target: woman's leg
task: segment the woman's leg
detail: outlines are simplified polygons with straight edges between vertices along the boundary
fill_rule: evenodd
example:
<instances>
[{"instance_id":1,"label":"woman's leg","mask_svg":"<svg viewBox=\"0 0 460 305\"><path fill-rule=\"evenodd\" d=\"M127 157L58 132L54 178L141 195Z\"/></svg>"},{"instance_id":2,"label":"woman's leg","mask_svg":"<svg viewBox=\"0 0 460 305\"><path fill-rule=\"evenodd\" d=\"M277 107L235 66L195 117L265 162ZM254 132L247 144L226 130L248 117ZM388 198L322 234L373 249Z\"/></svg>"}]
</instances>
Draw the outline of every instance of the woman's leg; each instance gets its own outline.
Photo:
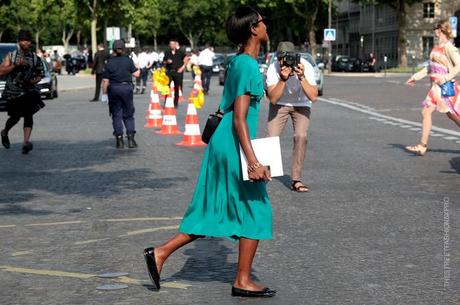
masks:
<instances>
[{"instance_id":1,"label":"woman's leg","mask_svg":"<svg viewBox=\"0 0 460 305\"><path fill-rule=\"evenodd\" d=\"M33 125L33 116L31 115L27 115L25 116L24 117L24 143L30 142L29 141L31 136Z\"/></svg>"},{"instance_id":2,"label":"woman's leg","mask_svg":"<svg viewBox=\"0 0 460 305\"><path fill-rule=\"evenodd\" d=\"M254 291L259 291L264 289L265 287L258 285L251 280L251 274L253 259L255 255L258 245L259 241L245 238L240 238L239 245L239 249L238 268L236 278L234 282L233 286L237 288Z\"/></svg>"},{"instance_id":3,"label":"woman's leg","mask_svg":"<svg viewBox=\"0 0 460 305\"><path fill-rule=\"evenodd\" d=\"M16 125L19 121L21 117L19 116L13 115L15 116L10 116L6 122L4 130L2 132L3 135L7 136L10 129Z\"/></svg>"},{"instance_id":4,"label":"woman's leg","mask_svg":"<svg viewBox=\"0 0 460 305\"><path fill-rule=\"evenodd\" d=\"M436 108L436 106L432 105L430 106L424 107L422 111L422 134L420 142L420 144L428 145L429 134L430 134L432 126L432 114Z\"/></svg>"},{"instance_id":5,"label":"woman's leg","mask_svg":"<svg viewBox=\"0 0 460 305\"><path fill-rule=\"evenodd\" d=\"M457 126L460 127L460 116L455 116L457 115L450 113L452 112L447 112L449 113L446 113L449 119L450 119L455 123L456 123Z\"/></svg>"},{"instance_id":6,"label":"woman's leg","mask_svg":"<svg viewBox=\"0 0 460 305\"><path fill-rule=\"evenodd\" d=\"M178 249L202 236L179 233L173 237L160 246L155 248L154 253L157 266L158 273L160 274L163 265L167 258L174 252Z\"/></svg>"}]
</instances>

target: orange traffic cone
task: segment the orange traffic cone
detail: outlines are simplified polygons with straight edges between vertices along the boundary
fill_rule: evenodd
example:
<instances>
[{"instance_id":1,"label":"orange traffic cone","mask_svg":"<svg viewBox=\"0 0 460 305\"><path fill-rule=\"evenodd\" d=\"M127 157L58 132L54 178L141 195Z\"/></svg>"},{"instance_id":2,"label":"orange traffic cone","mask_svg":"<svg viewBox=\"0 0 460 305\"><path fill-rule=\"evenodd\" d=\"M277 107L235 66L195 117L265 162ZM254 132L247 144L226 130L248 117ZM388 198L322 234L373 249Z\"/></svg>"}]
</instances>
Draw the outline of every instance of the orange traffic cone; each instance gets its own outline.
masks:
<instances>
[{"instance_id":1,"label":"orange traffic cone","mask_svg":"<svg viewBox=\"0 0 460 305\"><path fill-rule=\"evenodd\" d=\"M184 99L181 86L179 86L179 93L178 102L181 103L185 102L185 99Z\"/></svg>"},{"instance_id":2,"label":"orange traffic cone","mask_svg":"<svg viewBox=\"0 0 460 305\"><path fill-rule=\"evenodd\" d=\"M194 83L191 95L196 96L200 90L203 90L201 79L201 77L200 75L196 75L194 81Z\"/></svg>"},{"instance_id":3,"label":"orange traffic cone","mask_svg":"<svg viewBox=\"0 0 460 305\"><path fill-rule=\"evenodd\" d=\"M193 98L190 96L187 111L185 129L184 136L182 141L175 145L182 146L203 146L207 145L201 140L200 128L199 125L199 121L196 109L194 105Z\"/></svg>"},{"instance_id":4,"label":"orange traffic cone","mask_svg":"<svg viewBox=\"0 0 460 305\"><path fill-rule=\"evenodd\" d=\"M182 134L182 132L178 130L177 125L176 114L176 110L175 110L173 98L171 94L170 93L166 99L166 101L163 116L162 127L161 125L161 130L156 132L157 134L164 135L173 135Z\"/></svg>"},{"instance_id":5,"label":"orange traffic cone","mask_svg":"<svg viewBox=\"0 0 460 305\"><path fill-rule=\"evenodd\" d=\"M146 116L147 121L145 125L144 124L144 128L160 128L162 125L162 118L160 100L159 95L155 87L151 92L151 96L149 106L149 112L147 118Z\"/></svg>"}]
</instances>

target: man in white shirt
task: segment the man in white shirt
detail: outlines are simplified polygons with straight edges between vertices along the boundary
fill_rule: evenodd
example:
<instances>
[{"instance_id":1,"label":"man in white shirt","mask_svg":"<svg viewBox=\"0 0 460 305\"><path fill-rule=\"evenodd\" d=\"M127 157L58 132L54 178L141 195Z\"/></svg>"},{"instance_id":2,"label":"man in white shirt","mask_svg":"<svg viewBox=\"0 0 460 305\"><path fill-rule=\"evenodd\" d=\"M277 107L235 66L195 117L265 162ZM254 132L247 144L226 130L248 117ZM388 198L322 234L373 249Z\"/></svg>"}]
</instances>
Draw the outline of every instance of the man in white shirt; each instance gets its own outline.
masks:
<instances>
[{"instance_id":1,"label":"man in white shirt","mask_svg":"<svg viewBox=\"0 0 460 305\"><path fill-rule=\"evenodd\" d=\"M201 73L202 84L205 95L207 95L209 91L210 83L212 75L212 71L213 59L215 55L214 51L213 53L213 48L208 45L206 45L205 49L203 49L200 53L198 57L198 63L200 67L202 74Z\"/></svg>"},{"instance_id":2,"label":"man in white shirt","mask_svg":"<svg viewBox=\"0 0 460 305\"><path fill-rule=\"evenodd\" d=\"M318 95L314 73L312 65L302 58L297 65L290 65L287 59L291 59L295 58L295 46L290 42L287 41L279 43L276 54L278 59L271 64L267 71L267 77L266 81L270 102L268 124L268 130L269 136L279 136L282 132L288 120L288 117L291 117L294 129L294 143L292 159L292 180L291 189L298 192L309 192L309 187L301 182L301 175L307 147L307 135L310 119L310 109L312 102L315 102Z\"/></svg>"},{"instance_id":3,"label":"man in white shirt","mask_svg":"<svg viewBox=\"0 0 460 305\"><path fill-rule=\"evenodd\" d=\"M156 69L158 66L159 58L159 54L154 50L152 50L149 55L150 61L150 62L152 69Z\"/></svg>"},{"instance_id":4,"label":"man in white shirt","mask_svg":"<svg viewBox=\"0 0 460 305\"><path fill-rule=\"evenodd\" d=\"M198 57L198 51L194 49L194 50L191 51L190 64L191 64L192 80L196 79L195 78L195 73L193 69L194 66L199 66Z\"/></svg>"},{"instance_id":5,"label":"man in white shirt","mask_svg":"<svg viewBox=\"0 0 460 305\"><path fill-rule=\"evenodd\" d=\"M134 93L138 94L139 92L139 88L141 88L141 93L142 95L145 91L146 85L148 77L148 72L151 66L149 54L146 51L146 49L143 49L141 53L139 54L137 58L138 62L138 67L140 70L140 75L136 80L136 92Z\"/></svg>"}]
</instances>

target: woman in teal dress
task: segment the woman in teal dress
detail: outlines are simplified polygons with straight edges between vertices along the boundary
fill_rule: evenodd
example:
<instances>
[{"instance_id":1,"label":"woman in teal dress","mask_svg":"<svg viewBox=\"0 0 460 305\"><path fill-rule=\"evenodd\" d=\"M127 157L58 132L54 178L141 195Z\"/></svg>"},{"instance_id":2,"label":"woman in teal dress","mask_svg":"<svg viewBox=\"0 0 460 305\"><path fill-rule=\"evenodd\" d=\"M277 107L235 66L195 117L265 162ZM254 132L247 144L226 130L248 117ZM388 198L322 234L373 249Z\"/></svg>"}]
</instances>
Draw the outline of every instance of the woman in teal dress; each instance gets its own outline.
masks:
<instances>
[{"instance_id":1,"label":"woman in teal dress","mask_svg":"<svg viewBox=\"0 0 460 305\"><path fill-rule=\"evenodd\" d=\"M272 212L266 189L266 181L271 180L269 171L258 162L250 142L256 135L259 107L264 91L263 82L256 59L260 50L261 45L266 43L268 39L264 20L257 11L245 5L237 9L227 20L226 31L231 42L242 45L239 54L229 62L220 108L224 113L223 118L211 139L205 152L194 195L180 226L178 234L157 248L146 248L144 254L151 279L156 288L160 289L160 273L165 260L176 250L202 236L224 237L239 241L239 254L237 275L232 287L232 296L255 297L272 297L277 292L251 281L252 262L260 240L272 238ZM248 161L248 174L251 181L243 181L240 158L240 145Z\"/></svg>"}]
</instances>

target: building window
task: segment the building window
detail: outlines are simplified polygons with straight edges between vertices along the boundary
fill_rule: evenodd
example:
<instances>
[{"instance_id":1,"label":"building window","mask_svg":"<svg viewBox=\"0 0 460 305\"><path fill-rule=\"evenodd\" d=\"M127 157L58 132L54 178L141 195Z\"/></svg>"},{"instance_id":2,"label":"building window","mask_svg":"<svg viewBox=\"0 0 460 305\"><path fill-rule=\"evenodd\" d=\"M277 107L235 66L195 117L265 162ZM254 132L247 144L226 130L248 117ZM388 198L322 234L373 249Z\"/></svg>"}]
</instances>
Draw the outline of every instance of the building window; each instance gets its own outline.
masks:
<instances>
[{"instance_id":1,"label":"building window","mask_svg":"<svg viewBox=\"0 0 460 305\"><path fill-rule=\"evenodd\" d=\"M423 57L425 58L429 58L429 55L433 47L434 43L434 38L432 37L424 37L422 38L423 48Z\"/></svg>"},{"instance_id":2,"label":"building window","mask_svg":"<svg viewBox=\"0 0 460 305\"><path fill-rule=\"evenodd\" d=\"M434 18L434 14L435 4L433 3L424 3L423 6L423 17L426 18Z\"/></svg>"}]
</instances>

